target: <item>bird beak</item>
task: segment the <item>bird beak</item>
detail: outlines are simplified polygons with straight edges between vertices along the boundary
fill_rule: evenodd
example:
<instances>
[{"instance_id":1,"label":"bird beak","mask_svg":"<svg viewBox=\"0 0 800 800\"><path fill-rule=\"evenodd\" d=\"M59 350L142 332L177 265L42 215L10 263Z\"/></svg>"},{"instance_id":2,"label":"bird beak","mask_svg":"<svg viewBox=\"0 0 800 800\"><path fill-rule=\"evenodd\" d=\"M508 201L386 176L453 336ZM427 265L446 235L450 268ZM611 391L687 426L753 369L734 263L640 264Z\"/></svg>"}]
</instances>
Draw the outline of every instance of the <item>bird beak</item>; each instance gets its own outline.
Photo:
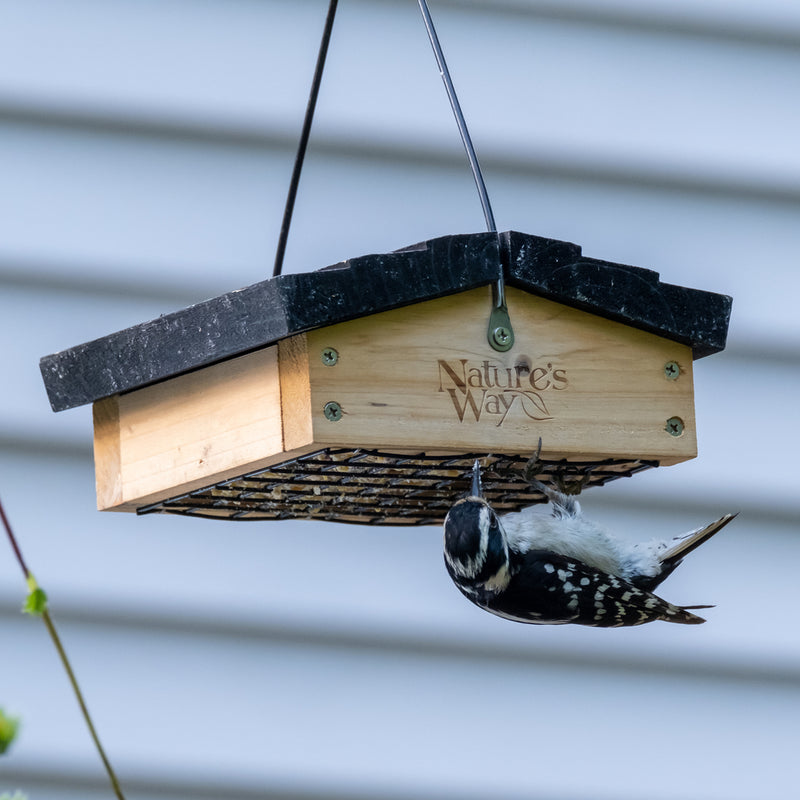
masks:
<instances>
[{"instance_id":1,"label":"bird beak","mask_svg":"<svg viewBox=\"0 0 800 800\"><path fill-rule=\"evenodd\" d=\"M483 492L481 482L481 469L479 461L476 459L473 466L473 472L471 496L483 498Z\"/></svg>"}]
</instances>

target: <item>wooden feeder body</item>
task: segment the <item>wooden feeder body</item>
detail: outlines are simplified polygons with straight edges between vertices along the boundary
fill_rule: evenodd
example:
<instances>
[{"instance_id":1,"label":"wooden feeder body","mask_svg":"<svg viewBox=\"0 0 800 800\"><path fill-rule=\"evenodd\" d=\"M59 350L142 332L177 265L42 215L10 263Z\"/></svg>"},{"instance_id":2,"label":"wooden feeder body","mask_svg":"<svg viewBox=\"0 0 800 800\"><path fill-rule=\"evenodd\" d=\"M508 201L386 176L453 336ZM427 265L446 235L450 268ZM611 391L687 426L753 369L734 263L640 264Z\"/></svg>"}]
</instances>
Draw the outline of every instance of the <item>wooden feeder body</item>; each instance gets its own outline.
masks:
<instances>
[{"instance_id":1,"label":"wooden feeder body","mask_svg":"<svg viewBox=\"0 0 800 800\"><path fill-rule=\"evenodd\" d=\"M509 352L496 352L486 340L492 287L480 285L287 335L237 356L94 400L95 454L98 506L101 510L166 511L232 518L315 518L407 524L436 521L466 488L473 458L482 458L488 495L503 511L541 500L521 478L520 471L541 440L545 476L554 472L590 473L590 485L653 466L674 464L697 456L693 392L693 347L687 343L507 284L506 301L516 340ZM395 505L392 511L380 510L389 497ZM418 495L406 504L402 493Z\"/></svg>"},{"instance_id":2,"label":"wooden feeder body","mask_svg":"<svg viewBox=\"0 0 800 800\"><path fill-rule=\"evenodd\" d=\"M687 346L511 288L506 298L517 342L506 354L491 349L485 331L492 296L486 287L296 335L273 346L151 386L94 403L98 505L103 510L131 510L322 449L359 447L390 453L454 454L479 452L530 455L542 436L542 458L593 461L615 458L673 464L696 456L691 351ZM668 421L682 425L679 436Z\"/></svg>"}]
</instances>

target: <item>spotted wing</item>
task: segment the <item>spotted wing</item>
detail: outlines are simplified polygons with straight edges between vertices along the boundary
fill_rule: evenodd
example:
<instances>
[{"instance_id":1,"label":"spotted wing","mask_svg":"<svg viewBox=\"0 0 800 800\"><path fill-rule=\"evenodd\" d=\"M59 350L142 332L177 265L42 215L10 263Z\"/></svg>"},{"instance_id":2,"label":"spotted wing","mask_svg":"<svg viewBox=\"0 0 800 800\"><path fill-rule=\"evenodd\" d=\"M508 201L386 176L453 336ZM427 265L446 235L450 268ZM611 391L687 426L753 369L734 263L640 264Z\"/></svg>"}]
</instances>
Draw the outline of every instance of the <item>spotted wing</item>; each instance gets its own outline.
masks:
<instances>
[{"instance_id":1,"label":"spotted wing","mask_svg":"<svg viewBox=\"0 0 800 800\"><path fill-rule=\"evenodd\" d=\"M492 613L517 621L532 624L561 624L570 623L600 627L632 626L658 620L697 625L705 620L682 607L678 607L622 579L591 567L581 561L548 551L534 550L523 555L517 554L511 566L511 580L503 592L478 598L470 597L476 603Z\"/></svg>"}]
</instances>

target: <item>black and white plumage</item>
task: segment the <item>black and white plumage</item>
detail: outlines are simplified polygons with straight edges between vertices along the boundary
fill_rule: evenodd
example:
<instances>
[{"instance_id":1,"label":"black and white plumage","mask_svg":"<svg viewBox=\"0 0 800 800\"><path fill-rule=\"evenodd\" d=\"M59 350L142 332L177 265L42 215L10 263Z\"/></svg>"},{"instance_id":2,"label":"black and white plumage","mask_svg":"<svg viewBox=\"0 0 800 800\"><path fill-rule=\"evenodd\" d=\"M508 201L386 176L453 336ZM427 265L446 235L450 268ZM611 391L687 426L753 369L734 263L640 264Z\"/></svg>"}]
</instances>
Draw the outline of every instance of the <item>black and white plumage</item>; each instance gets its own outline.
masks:
<instances>
[{"instance_id":1,"label":"black and white plumage","mask_svg":"<svg viewBox=\"0 0 800 800\"><path fill-rule=\"evenodd\" d=\"M600 627L632 626L658 620L695 625L706 621L689 610L711 606L676 606L651 593L681 562L683 557L711 537L735 517L732 513L676 539L660 542L630 544L615 538L583 515L576 498L534 480L530 483L545 493L549 501L548 507L532 507L498 517L483 496L480 481L480 467L476 460L473 472L473 484L470 496L455 503L444 521L444 553L446 569L459 590L476 605L501 617L529 624L577 624Z\"/></svg>"}]
</instances>

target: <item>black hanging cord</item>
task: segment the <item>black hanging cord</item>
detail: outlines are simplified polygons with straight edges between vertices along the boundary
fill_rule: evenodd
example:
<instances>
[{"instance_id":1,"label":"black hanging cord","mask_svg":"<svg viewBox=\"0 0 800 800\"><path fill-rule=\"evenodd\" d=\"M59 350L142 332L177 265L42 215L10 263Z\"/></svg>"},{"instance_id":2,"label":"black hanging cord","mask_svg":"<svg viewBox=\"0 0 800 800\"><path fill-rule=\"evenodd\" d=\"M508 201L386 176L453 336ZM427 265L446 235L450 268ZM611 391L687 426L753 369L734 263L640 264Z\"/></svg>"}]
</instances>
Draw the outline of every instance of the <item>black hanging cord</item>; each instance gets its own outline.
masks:
<instances>
[{"instance_id":1,"label":"black hanging cord","mask_svg":"<svg viewBox=\"0 0 800 800\"><path fill-rule=\"evenodd\" d=\"M338 2L338 0L330 0L327 16L319 49L317 61L305 114L304 121L286 201L273 272L273 277L281 274L288 236L302 168L307 147L320 86Z\"/></svg>"},{"instance_id":2,"label":"black hanging cord","mask_svg":"<svg viewBox=\"0 0 800 800\"><path fill-rule=\"evenodd\" d=\"M426 0L418 0L428 34L435 56L458 127L469 161L480 198L487 226L488 232L496 232L497 230L486 187L480 167L455 90L431 16Z\"/></svg>"}]
</instances>

